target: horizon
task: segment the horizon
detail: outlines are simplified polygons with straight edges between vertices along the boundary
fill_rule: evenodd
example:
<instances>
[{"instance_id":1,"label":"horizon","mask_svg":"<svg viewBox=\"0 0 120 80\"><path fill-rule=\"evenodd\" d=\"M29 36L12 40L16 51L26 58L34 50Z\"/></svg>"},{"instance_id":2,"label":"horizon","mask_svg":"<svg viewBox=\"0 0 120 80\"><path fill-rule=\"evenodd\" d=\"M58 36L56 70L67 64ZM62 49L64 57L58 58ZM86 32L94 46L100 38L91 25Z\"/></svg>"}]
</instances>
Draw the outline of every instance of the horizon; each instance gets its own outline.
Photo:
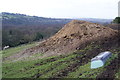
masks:
<instances>
[{"instance_id":1,"label":"horizon","mask_svg":"<svg viewBox=\"0 0 120 80\"><path fill-rule=\"evenodd\" d=\"M108 20L105 18L92 18L90 17L86 18L82 17L76 18L63 18L55 17L57 18L51 17L38 16L36 14L36 18L37 17L49 18L60 19L103 19ZM5 12L0 12L3 13L16 14L25 15L26 16L30 16L34 17L34 15L23 14L21 13L17 13ZM113 20L112 17L111 19L107 19L109 20Z\"/></svg>"},{"instance_id":2,"label":"horizon","mask_svg":"<svg viewBox=\"0 0 120 80\"><path fill-rule=\"evenodd\" d=\"M1 9L0 12L4 12L15 13L24 14L32 16L46 17L49 18L67 18L71 19L76 18L91 18L108 19L115 19L113 18L118 17L118 3L120 0L91 0L92 1L84 0L85 1L81 0L51 0L27 0L23 1L25 0L18 1L14 0L10 0L10 1L5 0L3 1L2 1L0 5ZM7 6L4 5L6 4Z\"/></svg>"}]
</instances>

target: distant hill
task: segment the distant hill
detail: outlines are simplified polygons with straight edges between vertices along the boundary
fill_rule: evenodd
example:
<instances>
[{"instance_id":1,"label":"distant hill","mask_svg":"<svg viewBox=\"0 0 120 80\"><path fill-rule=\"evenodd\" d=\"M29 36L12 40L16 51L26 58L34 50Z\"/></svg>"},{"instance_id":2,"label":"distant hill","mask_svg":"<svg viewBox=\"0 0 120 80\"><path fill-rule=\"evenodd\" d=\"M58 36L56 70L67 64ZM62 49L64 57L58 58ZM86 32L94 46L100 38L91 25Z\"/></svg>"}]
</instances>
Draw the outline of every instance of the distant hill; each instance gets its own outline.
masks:
<instances>
[{"instance_id":1,"label":"distant hill","mask_svg":"<svg viewBox=\"0 0 120 80\"><path fill-rule=\"evenodd\" d=\"M44 25L48 25L52 24L53 25L57 24L57 25L61 24L65 24L69 22L71 19L62 19L48 18L40 17L36 16L32 16L21 14L9 13L3 12L2 14L3 22L3 26L17 26L15 27L24 26L37 26Z\"/></svg>"},{"instance_id":2,"label":"distant hill","mask_svg":"<svg viewBox=\"0 0 120 80\"><path fill-rule=\"evenodd\" d=\"M68 19L52 18L48 18L35 16L31 16L23 14L14 13L2 12L2 17L0 17L1 18L2 18L3 35L2 45L3 47L7 45L9 45L11 47L17 46L23 44L35 41L37 41L41 40L46 39L53 35L59 30L66 24L71 21L75 19ZM106 19L102 19L86 18L79 18L76 20L83 20L95 23L106 24L112 23L111 22L111 18L110 20Z\"/></svg>"},{"instance_id":3,"label":"distant hill","mask_svg":"<svg viewBox=\"0 0 120 80\"><path fill-rule=\"evenodd\" d=\"M50 24L54 25L52 24L57 24L57 25L61 24L65 24L71 21L72 20L74 20L74 19L67 19L53 18L48 18L35 16L31 16L23 14L17 14L19 13L14 14L16 13L11 13L3 12L2 14L3 22L3 26L37 26ZM77 20L82 20L92 22L94 23L107 24L111 23L113 20L114 19L101 19L97 18L99 19L95 18L75 18L76 21Z\"/></svg>"},{"instance_id":4,"label":"distant hill","mask_svg":"<svg viewBox=\"0 0 120 80\"><path fill-rule=\"evenodd\" d=\"M112 24L110 23L114 20L112 19L105 19L93 18L80 18L82 19L78 19L76 20L81 20L88 21L93 23L97 23L105 25L108 24Z\"/></svg>"},{"instance_id":5,"label":"distant hill","mask_svg":"<svg viewBox=\"0 0 120 80\"><path fill-rule=\"evenodd\" d=\"M70 19L61 19L47 18L34 16L30 16L22 14L14 13L9 13L3 12L2 15L2 19L3 35L2 46L5 47L3 46L10 45L8 46L12 47L23 44L31 42L40 40L45 39L51 36L57 32L61 27L62 29L62 26L70 21Z\"/></svg>"}]
</instances>

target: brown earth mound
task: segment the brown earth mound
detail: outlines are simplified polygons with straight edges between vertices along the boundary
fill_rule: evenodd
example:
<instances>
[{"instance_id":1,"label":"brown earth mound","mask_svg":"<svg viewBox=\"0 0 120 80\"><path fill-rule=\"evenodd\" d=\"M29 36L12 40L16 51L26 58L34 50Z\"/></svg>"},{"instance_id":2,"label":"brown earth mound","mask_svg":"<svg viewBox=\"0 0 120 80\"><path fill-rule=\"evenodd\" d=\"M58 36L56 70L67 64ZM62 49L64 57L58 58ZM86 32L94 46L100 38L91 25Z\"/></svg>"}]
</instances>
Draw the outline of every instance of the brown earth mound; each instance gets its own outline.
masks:
<instances>
[{"instance_id":1,"label":"brown earth mound","mask_svg":"<svg viewBox=\"0 0 120 80\"><path fill-rule=\"evenodd\" d=\"M17 58L21 60L21 59L29 56L35 54L43 53L44 55L40 58L45 57L56 55L60 55L63 54L70 53L78 49L80 49L80 47L84 46L91 42L96 40L97 41L99 42L99 40L106 39L107 39L113 36L117 35L117 31L107 27L105 27L101 25L97 24L84 21L74 20L64 26L60 31L53 36L46 40L45 40L42 42L37 46L29 49L27 49L24 51L10 57L7 59L13 58Z\"/></svg>"},{"instance_id":2,"label":"brown earth mound","mask_svg":"<svg viewBox=\"0 0 120 80\"><path fill-rule=\"evenodd\" d=\"M116 30L120 30L120 24L108 24L110 25L106 25L106 26Z\"/></svg>"}]
</instances>

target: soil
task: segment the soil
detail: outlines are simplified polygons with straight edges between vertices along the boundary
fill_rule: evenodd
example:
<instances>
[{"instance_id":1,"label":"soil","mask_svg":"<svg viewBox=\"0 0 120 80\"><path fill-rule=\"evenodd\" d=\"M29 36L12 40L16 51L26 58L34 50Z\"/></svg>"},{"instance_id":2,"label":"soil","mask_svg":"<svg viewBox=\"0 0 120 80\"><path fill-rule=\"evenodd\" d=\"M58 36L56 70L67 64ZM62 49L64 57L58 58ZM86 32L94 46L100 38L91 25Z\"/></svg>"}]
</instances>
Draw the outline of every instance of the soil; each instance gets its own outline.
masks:
<instances>
[{"instance_id":1,"label":"soil","mask_svg":"<svg viewBox=\"0 0 120 80\"><path fill-rule=\"evenodd\" d=\"M102 78L107 78L114 79L115 78L115 74L117 71L118 69L119 71L119 66L118 65L120 61L119 62L118 58L116 58L109 64L111 65L106 66L106 70L102 72L102 73L97 76L97 79Z\"/></svg>"}]
</instances>

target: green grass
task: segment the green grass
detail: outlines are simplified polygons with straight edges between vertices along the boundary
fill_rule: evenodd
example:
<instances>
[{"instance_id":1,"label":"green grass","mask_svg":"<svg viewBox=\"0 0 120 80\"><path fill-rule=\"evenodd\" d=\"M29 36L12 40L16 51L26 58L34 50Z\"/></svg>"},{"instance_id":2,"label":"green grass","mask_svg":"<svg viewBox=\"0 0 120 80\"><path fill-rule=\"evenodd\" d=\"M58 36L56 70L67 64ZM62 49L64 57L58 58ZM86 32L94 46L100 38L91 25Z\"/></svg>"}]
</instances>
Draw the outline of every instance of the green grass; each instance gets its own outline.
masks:
<instances>
[{"instance_id":1,"label":"green grass","mask_svg":"<svg viewBox=\"0 0 120 80\"><path fill-rule=\"evenodd\" d=\"M50 71L49 72L44 74L45 75L40 76L40 78L49 78L55 76L57 76L55 75L66 68L68 68L68 66L76 62L77 61L71 61L69 62L65 62L60 65L56 67L53 67L54 69Z\"/></svg>"},{"instance_id":2,"label":"green grass","mask_svg":"<svg viewBox=\"0 0 120 80\"><path fill-rule=\"evenodd\" d=\"M29 58L29 60L18 61L14 62L10 62L8 63L4 62L2 67L3 69L3 78L49 78L56 77L59 73L60 75L62 70L63 71L67 69L68 67L69 66L75 64L73 63L77 63L80 61L77 58L78 56L82 58L82 56L89 54L89 51L91 51L97 48L101 48L99 47L101 46L89 45L87 47L81 50L78 50L70 54L57 56L48 57L41 59L32 60L32 58L34 58L38 56L42 56L42 54L37 54L31 55L33 56ZM81 66L78 66L75 71L68 72L67 76L64 77L67 78L94 78L101 73L106 70L105 66L109 65L112 60L119 55L117 54L113 54L111 58L109 58L104 66L96 69L91 69L90 66L90 60L89 58L87 62L85 62L85 64L84 61L83 62L84 64L81 64ZM4 52L3 56L6 57L7 57L16 53L25 49L36 45L35 43L32 44L24 45L13 48L8 49L3 51ZM120 50L116 51L117 50L111 50L111 52L116 53L120 52L118 51ZM120 72L116 73L116 77L118 77L117 75L119 75L119 73ZM85 54L80 54L80 53L84 53Z\"/></svg>"},{"instance_id":3,"label":"green grass","mask_svg":"<svg viewBox=\"0 0 120 80\"><path fill-rule=\"evenodd\" d=\"M47 78L50 77L55 76L57 72L61 72L60 71L65 69L70 65L71 65L79 60L72 60L74 59L78 56L82 56L80 57L84 56L80 54L76 54L72 53L73 54L66 55L54 56L46 58L36 60L24 61L19 61L12 63L14 62L7 63L3 63L3 78L20 78L25 77L29 78L30 77L38 77L35 75L39 74L43 74L39 77L43 78ZM78 51L78 52L82 52L86 51L91 50L93 46L88 46L83 50ZM6 53L6 55L11 54L8 51L12 50L10 49L8 49ZM15 52L17 51L16 48L13 48L12 52L15 49L14 53ZM36 54L32 56L34 56L35 57L39 55L37 54ZM22 47L23 48L19 47L22 48L18 50L20 51L21 50L24 48ZM51 59L56 59L53 61L51 61ZM42 56L40 53L39 56ZM36 65L39 64L41 65Z\"/></svg>"},{"instance_id":4,"label":"green grass","mask_svg":"<svg viewBox=\"0 0 120 80\"><path fill-rule=\"evenodd\" d=\"M30 43L32 44L27 44L16 47L11 48L1 51L2 53L3 58L8 57L23 50L34 46L37 44L35 43Z\"/></svg>"},{"instance_id":5,"label":"green grass","mask_svg":"<svg viewBox=\"0 0 120 80\"><path fill-rule=\"evenodd\" d=\"M71 60L77 56L80 56L77 54L69 54L68 56L64 57L64 58L59 56L57 57L53 56L55 57L49 57L49 58L36 60L30 61L20 61L13 63L3 63L3 78L28 78L32 77L36 78L38 73L39 74L40 74L39 78L49 78L55 76L62 70L65 70L63 69L68 68L68 66L73 64L74 63L78 61L79 60ZM91 69L90 66L90 62L89 62L86 64L81 66L75 71L68 74L67 78L84 78L88 77L90 78L94 78L99 74L105 70L105 68L104 67L110 64L110 60L111 62L117 55L118 54L114 54L106 63L105 66L102 67L97 69ZM59 58L52 62L49 62L50 61L46 62L46 59L50 59L52 59L53 58ZM41 65L35 65L36 63L40 63L43 62L43 64Z\"/></svg>"},{"instance_id":6,"label":"green grass","mask_svg":"<svg viewBox=\"0 0 120 80\"><path fill-rule=\"evenodd\" d=\"M64 58L57 59L56 61L51 62L47 61L49 62L43 62L47 59L50 59L54 57L52 57L44 59L35 60L31 61L23 61L11 63L3 63L3 69L4 73L3 71L3 77L8 78L14 78L12 77L16 78L29 77L33 76L38 73L41 73L42 74L49 70L51 70L51 68L54 68L58 66L58 65L62 65L65 64L66 61L70 61L72 58L76 57L76 54L71 55L70 53L70 55ZM38 66L34 64L39 63L41 62L45 63L42 65L38 65ZM60 57L55 57L58 58ZM65 63L60 63L63 62Z\"/></svg>"}]
</instances>

